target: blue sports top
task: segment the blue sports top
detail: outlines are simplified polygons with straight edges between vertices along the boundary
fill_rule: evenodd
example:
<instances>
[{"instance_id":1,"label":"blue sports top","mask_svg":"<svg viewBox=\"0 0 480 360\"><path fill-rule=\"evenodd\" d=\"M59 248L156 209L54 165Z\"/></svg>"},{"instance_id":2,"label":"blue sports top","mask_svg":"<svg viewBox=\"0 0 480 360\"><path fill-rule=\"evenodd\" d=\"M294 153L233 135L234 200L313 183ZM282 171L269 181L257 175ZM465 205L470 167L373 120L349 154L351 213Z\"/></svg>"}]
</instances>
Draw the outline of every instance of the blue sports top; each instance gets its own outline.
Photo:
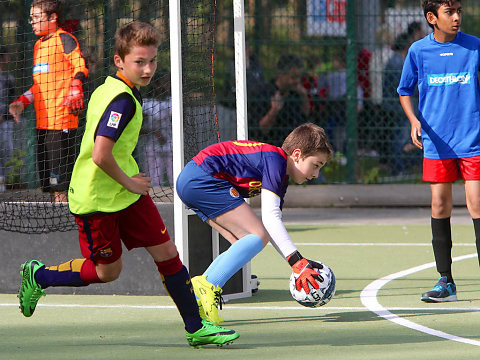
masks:
<instances>
[{"instance_id":1,"label":"blue sports top","mask_svg":"<svg viewBox=\"0 0 480 360\"><path fill-rule=\"evenodd\" d=\"M283 205L283 200L288 184L289 177L286 175L287 161L287 155L281 148L268 144L246 140L236 140L217 143L207 147L198 153L193 159L205 172L217 178L224 179L230 182L238 191L243 198L249 198L260 194L262 188L270 191L278 195L281 199L281 205Z\"/></svg>"},{"instance_id":2,"label":"blue sports top","mask_svg":"<svg viewBox=\"0 0 480 360\"><path fill-rule=\"evenodd\" d=\"M422 139L425 158L435 159L458 158L466 158L480 155L480 96L478 79L480 38L459 32L453 41L445 43L436 42L432 33L411 45L404 63L401 79L397 90L398 94L410 96L414 93L415 87L418 82L419 98L419 118L422 128Z\"/></svg>"}]
</instances>

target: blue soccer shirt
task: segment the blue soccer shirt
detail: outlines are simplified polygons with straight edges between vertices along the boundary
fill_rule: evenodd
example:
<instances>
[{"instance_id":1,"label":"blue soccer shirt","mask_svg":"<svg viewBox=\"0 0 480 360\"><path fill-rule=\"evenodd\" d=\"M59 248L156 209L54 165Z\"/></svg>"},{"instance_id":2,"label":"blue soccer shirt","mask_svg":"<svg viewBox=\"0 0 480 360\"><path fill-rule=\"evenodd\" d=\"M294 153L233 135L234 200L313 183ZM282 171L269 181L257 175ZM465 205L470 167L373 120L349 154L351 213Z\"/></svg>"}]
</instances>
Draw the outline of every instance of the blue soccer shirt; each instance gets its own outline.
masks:
<instances>
[{"instance_id":1,"label":"blue soccer shirt","mask_svg":"<svg viewBox=\"0 0 480 360\"><path fill-rule=\"evenodd\" d=\"M287 161L287 156L281 148L271 145L254 141L242 140L228 141L214 144L201 151L193 159L205 172L215 177L227 180L237 189L243 198L249 198L260 194L262 188L270 191L276 194L283 200L288 184L288 176L286 175Z\"/></svg>"},{"instance_id":2,"label":"blue soccer shirt","mask_svg":"<svg viewBox=\"0 0 480 360\"><path fill-rule=\"evenodd\" d=\"M405 60L401 78L397 91L401 95L412 95L418 83L419 97L419 117L422 127L422 139L424 150L424 157L431 159L464 158L480 155L480 97L478 80L480 39L476 37L459 32L453 41L445 43L436 42L432 33L412 45Z\"/></svg>"}]
</instances>

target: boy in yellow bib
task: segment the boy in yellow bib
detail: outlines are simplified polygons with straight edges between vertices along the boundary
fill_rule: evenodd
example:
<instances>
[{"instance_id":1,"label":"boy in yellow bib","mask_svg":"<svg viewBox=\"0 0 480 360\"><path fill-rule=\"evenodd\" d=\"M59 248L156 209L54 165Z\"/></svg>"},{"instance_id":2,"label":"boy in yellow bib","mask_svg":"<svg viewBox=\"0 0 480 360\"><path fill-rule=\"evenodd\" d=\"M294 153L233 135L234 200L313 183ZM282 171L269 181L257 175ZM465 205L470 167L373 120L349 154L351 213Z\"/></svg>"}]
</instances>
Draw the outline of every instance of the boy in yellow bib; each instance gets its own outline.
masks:
<instances>
[{"instance_id":1,"label":"boy in yellow bib","mask_svg":"<svg viewBox=\"0 0 480 360\"><path fill-rule=\"evenodd\" d=\"M208 344L227 345L240 336L234 331L220 327L201 319L197 303L194 296L188 271L182 263L175 245L171 240L155 205L148 194L152 180L140 171L132 155L137 143L142 121L142 101L139 88L148 85L157 68L157 53L160 40L158 32L150 25L140 22L133 22L117 30L114 61L118 70L115 76L107 77L105 83L96 89L89 101L85 133L83 137L79 156L75 164L69 189L69 206L79 227L79 238L83 259L76 259L57 266L48 267L36 260L29 260L23 266L22 283L19 294L21 312L26 316L31 316L40 297L45 295L44 289L50 286L85 286L89 284L113 281L119 277L122 267L122 242L128 250L143 246L152 257L162 277L163 284L174 301L183 319L189 344L196 347Z\"/></svg>"}]
</instances>

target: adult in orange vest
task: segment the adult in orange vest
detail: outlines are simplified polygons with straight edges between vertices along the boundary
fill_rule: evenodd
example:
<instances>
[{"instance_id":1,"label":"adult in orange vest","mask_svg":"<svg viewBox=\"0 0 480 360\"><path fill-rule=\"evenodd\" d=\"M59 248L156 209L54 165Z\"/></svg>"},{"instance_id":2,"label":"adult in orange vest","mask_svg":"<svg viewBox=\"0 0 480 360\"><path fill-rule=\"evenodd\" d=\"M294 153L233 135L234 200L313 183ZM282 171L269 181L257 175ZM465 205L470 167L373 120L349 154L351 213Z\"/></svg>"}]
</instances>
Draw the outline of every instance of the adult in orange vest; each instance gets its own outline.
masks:
<instances>
[{"instance_id":1,"label":"adult in orange vest","mask_svg":"<svg viewBox=\"0 0 480 360\"><path fill-rule=\"evenodd\" d=\"M62 20L62 9L59 1L53 0L34 0L31 7L29 20L36 35L41 37L35 44L33 59L33 86L16 100L10 104L10 111L17 123L24 108L33 102L35 107L37 135L37 162L42 190L46 192L56 192L55 201L65 201L68 184L76 154L75 147L75 140L78 124L78 116L83 108L83 84L88 74L88 70L77 40L74 36L61 28Z\"/></svg>"}]
</instances>

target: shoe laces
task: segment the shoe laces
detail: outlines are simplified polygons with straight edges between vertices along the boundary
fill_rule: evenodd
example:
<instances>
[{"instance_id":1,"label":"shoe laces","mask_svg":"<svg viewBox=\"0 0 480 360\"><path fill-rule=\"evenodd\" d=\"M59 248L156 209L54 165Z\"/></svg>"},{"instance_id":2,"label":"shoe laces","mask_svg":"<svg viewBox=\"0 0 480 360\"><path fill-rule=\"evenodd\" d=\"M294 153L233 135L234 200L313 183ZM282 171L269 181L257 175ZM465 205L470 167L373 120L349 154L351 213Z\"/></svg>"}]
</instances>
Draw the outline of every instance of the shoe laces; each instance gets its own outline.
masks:
<instances>
[{"instance_id":1,"label":"shoe laces","mask_svg":"<svg viewBox=\"0 0 480 360\"><path fill-rule=\"evenodd\" d=\"M222 290L216 290L218 291L214 291L215 298L214 299L215 306L218 308L218 306L220 306L220 310L222 310L222 303L224 303L224 300L222 296L221 297Z\"/></svg>"},{"instance_id":2,"label":"shoe laces","mask_svg":"<svg viewBox=\"0 0 480 360\"><path fill-rule=\"evenodd\" d=\"M205 320L202 325L203 325L204 328L208 328L207 327L212 330L224 330L224 328L220 326L216 325L215 324L214 322L210 322Z\"/></svg>"},{"instance_id":3,"label":"shoe laces","mask_svg":"<svg viewBox=\"0 0 480 360\"><path fill-rule=\"evenodd\" d=\"M434 286L433 291L443 292L441 291L447 290L448 292L448 287L447 283L441 282L439 282Z\"/></svg>"}]
</instances>

